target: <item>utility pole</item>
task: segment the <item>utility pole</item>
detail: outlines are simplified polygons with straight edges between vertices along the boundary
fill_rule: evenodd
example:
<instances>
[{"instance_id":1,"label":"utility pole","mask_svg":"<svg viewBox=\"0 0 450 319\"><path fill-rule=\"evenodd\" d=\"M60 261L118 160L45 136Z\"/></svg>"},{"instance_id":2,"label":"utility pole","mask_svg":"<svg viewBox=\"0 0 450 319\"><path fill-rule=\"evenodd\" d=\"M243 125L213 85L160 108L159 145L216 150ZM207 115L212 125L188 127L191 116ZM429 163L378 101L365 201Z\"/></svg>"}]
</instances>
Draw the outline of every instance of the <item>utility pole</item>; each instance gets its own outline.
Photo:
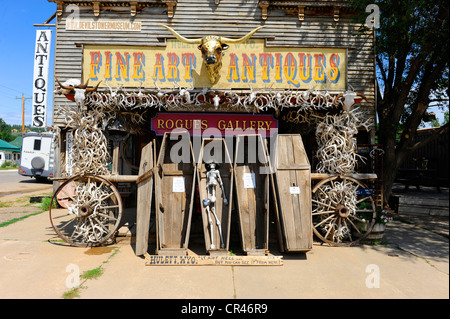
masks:
<instances>
[{"instance_id":1,"label":"utility pole","mask_svg":"<svg viewBox=\"0 0 450 319\"><path fill-rule=\"evenodd\" d=\"M21 98L16 97L16 99L22 99L22 134L26 133L25 132L25 128L24 130L25 124L25 100L28 99L33 99L31 98L25 98L24 94L23 93Z\"/></svg>"}]
</instances>

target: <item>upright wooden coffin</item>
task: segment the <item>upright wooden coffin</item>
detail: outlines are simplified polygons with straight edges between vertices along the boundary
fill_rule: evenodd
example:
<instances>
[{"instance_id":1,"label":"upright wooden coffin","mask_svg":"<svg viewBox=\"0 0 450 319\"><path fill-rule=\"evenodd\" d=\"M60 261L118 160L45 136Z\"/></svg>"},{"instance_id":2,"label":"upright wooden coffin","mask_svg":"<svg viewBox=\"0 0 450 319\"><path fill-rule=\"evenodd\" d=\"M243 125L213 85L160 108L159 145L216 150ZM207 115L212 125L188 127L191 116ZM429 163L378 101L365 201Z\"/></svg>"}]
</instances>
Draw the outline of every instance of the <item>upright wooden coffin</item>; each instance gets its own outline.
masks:
<instances>
[{"instance_id":1,"label":"upright wooden coffin","mask_svg":"<svg viewBox=\"0 0 450 319\"><path fill-rule=\"evenodd\" d=\"M280 246L283 251L294 252L308 251L312 249L312 242L313 238L312 225L311 180L311 173L310 164L305 151L301 136L297 134L288 135L280 134L277 138L275 149L275 163L271 163L275 166L274 180L273 178L276 202L276 211L279 235L281 242Z\"/></svg>"},{"instance_id":2,"label":"upright wooden coffin","mask_svg":"<svg viewBox=\"0 0 450 319\"><path fill-rule=\"evenodd\" d=\"M196 178L195 167L196 167L191 144L189 133L187 132L179 135L177 140L171 140L171 134L167 133L164 135L160 150L155 173L155 191L157 234L157 254L162 255L186 255L188 246L194 197L194 190Z\"/></svg>"},{"instance_id":3,"label":"upright wooden coffin","mask_svg":"<svg viewBox=\"0 0 450 319\"><path fill-rule=\"evenodd\" d=\"M200 200L202 209L202 217L206 249L211 255L228 254L231 219L233 184L233 169L232 164L226 144L224 139L220 138L203 138L197 166ZM214 205L215 213L220 223L220 228L224 242L222 244L219 228L215 217L208 213L207 207L202 202L208 198L207 189L207 175L208 167L210 163L215 163L219 165L218 169L223 183L225 193L224 195L221 188L218 184L215 190L216 201ZM212 228L211 226L209 217L212 217ZM215 248L212 248L211 241L213 242ZM228 203L223 200L226 198Z\"/></svg>"},{"instance_id":4,"label":"upright wooden coffin","mask_svg":"<svg viewBox=\"0 0 450 319\"><path fill-rule=\"evenodd\" d=\"M266 146L261 135L242 135L237 137L235 158L234 165L236 200L236 205L239 215L242 248L245 253L249 255L264 255L268 252L269 214L269 199L270 165Z\"/></svg>"},{"instance_id":5,"label":"upright wooden coffin","mask_svg":"<svg viewBox=\"0 0 450 319\"><path fill-rule=\"evenodd\" d=\"M153 147L153 143L151 142L142 149L139 172L140 177L137 182L137 205L136 228L136 243L135 254L139 256L145 254L148 249L148 242L150 222L153 186L153 170L154 164Z\"/></svg>"}]
</instances>

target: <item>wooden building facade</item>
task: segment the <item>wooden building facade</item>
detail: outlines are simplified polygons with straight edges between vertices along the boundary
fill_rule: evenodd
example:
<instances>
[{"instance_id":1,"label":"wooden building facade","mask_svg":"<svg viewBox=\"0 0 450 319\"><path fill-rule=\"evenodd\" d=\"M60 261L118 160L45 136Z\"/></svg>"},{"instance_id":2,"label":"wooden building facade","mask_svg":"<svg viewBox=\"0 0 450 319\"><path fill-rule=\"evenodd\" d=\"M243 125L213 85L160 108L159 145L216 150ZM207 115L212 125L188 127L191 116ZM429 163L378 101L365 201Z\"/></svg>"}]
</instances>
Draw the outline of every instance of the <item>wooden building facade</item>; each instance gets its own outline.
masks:
<instances>
[{"instance_id":1,"label":"wooden building facade","mask_svg":"<svg viewBox=\"0 0 450 319\"><path fill-rule=\"evenodd\" d=\"M157 159L164 133L175 128L195 129L195 122L188 120L190 115L202 116L198 129L206 129L212 122L220 132L229 129L277 130L278 134L290 135L282 139L289 150L285 154L302 154L301 164L292 158L293 167L284 167L288 175L308 176L308 182L291 178L290 197L301 196L291 208L277 207L277 218L290 215L287 210L297 207L292 215L307 214L308 225L301 225L303 234L311 234L311 214L310 173L315 173L317 144L316 130L319 118L332 109L337 115L336 102L344 106L342 96L363 97L355 100L364 119L355 137L358 144L374 145L376 115L375 72L375 39L373 30L361 32L359 23L354 22L354 10L347 0L299 1L259 0L97 0L47 0L56 4L55 75L59 82L55 86L61 94L54 94L53 127L61 131L58 176L67 176L67 116L59 107L85 108L89 103L108 107L108 103L118 105L116 119L109 123L107 135L113 160L112 174L137 175L143 148L152 141L154 149L153 159ZM221 203L225 208L214 216L224 233L215 235L209 210L202 206L206 242L228 249L229 221L232 205ZM217 36L219 40L231 44L220 47L220 55L224 50L217 77L213 79L204 52L197 49L200 37ZM276 202L278 196L287 196L278 192L280 182L261 178L265 187L258 198L266 199L264 219L268 217L269 197ZM238 185L244 177L235 175L231 162L228 171L218 167L226 188L218 193L233 197L234 182ZM99 94L85 97L69 96L62 88L75 79L85 91L84 83ZM295 230L291 240L285 236L286 245L279 245L287 251L306 251L311 249L311 240L295 240ZM255 175L246 171L242 187L255 188ZM266 249L267 240L265 236L246 253L250 254ZM259 223L253 223L251 232L267 234L268 223L264 222L261 229L253 230ZM350 213L341 207L336 214L345 219ZM185 251L187 242L180 247L159 247L162 252L165 248ZM193 157L197 160L199 152L193 140ZM223 145L234 159L233 145ZM206 170L198 173L198 184L207 174ZM247 35L251 35L243 43L232 42ZM95 175L104 175L106 171L95 171ZM129 142L119 145L120 138ZM192 203L183 202L192 210ZM247 216L260 216L251 212Z\"/></svg>"},{"instance_id":2,"label":"wooden building facade","mask_svg":"<svg viewBox=\"0 0 450 319\"><path fill-rule=\"evenodd\" d=\"M362 34L358 32L361 24L353 23L352 10L347 1L332 0L322 1L292 1L254 0L250 1L230 0L201 0L197 1L183 0L88 1L82 0L48 0L57 4L55 67L55 76L62 81L73 78L81 79L83 75L83 47L87 45L126 46L164 46L167 39L174 39L173 35L158 24L166 24L173 27L181 34L187 37L197 38L213 34L223 36L238 38L259 26L265 26L252 37L265 40L266 46L279 47L324 48L338 48L347 50L346 87L367 96L368 103L363 104L367 111L369 117L375 118L375 74L374 35L372 31ZM135 22L139 24L138 31L121 31L119 26L114 30L98 30L93 26L88 26L88 22ZM55 95L54 105L67 104L67 99L62 95ZM78 19L87 23L77 28L71 26L70 22ZM54 125L62 125L62 120L54 113L53 121ZM315 88L311 83L307 88Z\"/></svg>"}]
</instances>

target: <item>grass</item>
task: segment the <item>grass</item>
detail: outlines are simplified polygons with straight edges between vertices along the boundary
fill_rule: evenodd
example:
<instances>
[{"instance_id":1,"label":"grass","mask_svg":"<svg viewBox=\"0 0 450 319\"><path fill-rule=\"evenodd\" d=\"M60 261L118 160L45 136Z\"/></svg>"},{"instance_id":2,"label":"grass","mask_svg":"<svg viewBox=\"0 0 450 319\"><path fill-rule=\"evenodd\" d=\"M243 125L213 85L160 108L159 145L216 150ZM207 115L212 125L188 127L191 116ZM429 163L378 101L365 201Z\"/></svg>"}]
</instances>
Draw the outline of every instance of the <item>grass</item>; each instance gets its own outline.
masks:
<instances>
[{"instance_id":1,"label":"grass","mask_svg":"<svg viewBox=\"0 0 450 319\"><path fill-rule=\"evenodd\" d=\"M48 211L50 208L50 204L51 204L52 197L46 197L44 198L43 198L41 203L40 208L44 210L44 211ZM56 201L54 201L52 206L51 208L56 208Z\"/></svg>"},{"instance_id":2,"label":"grass","mask_svg":"<svg viewBox=\"0 0 450 319\"><path fill-rule=\"evenodd\" d=\"M85 280L92 279L96 279L102 275L104 271L104 269L100 266L91 270L86 271L82 274L80 276L81 279L87 279Z\"/></svg>"},{"instance_id":3,"label":"grass","mask_svg":"<svg viewBox=\"0 0 450 319\"><path fill-rule=\"evenodd\" d=\"M82 289L81 285L80 287L75 287L68 291L63 294L63 299L72 299L79 298L80 296L80 290Z\"/></svg>"},{"instance_id":4,"label":"grass","mask_svg":"<svg viewBox=\"0 0 450 319\"><path fill-rule=\"evenodd\" d=\"M42 211L34 213L31 213L27 215L12 219L2 223L0 223L0 228L5 227L27 218L33 216L40 214L49 210L52 197L51 196L47 196L42 199L42 200L39 206L39 207ZM26 207L32 205L30 202L30 196L25 196L20 198L15 202L21 204L20 207ZM0 202L0 207L13 207L12 202ZM56 201L55 203L54 201L52 209L56 207Z\"/></svg>"},{"instance_id":5,"label":"grass","mask_svg":"<svg viewBox=\"0 0 450 319\"><path fill-rule=\"evenodd\" d=\"M0 228L8 226L14 223L25 219L32 216L38 215L44 212L45 211L40 211L42 212L33 213L20 217L9 220L0 224Z\"/></svg>"},{"instance_id":6,"label":"grass","mask_svg":"<svg viewBox=\"0 0 450 319\"><path fill-rule=\"evenodd\" d=\"M119 251L119 248L115 248L113 251L106 260L102 262L102 265L93 269L85 271L80 275L80 279L83 280L80 284L80 286L71 289L66 292L62 295L62 298L67 299L71 299L80 298L80 294L82 289L86 289L88 287L82 286L86 281L94 279L98 279L102 274L103 276L104 270L103 265L108 263Z\"/></svg>"}]
</instances>

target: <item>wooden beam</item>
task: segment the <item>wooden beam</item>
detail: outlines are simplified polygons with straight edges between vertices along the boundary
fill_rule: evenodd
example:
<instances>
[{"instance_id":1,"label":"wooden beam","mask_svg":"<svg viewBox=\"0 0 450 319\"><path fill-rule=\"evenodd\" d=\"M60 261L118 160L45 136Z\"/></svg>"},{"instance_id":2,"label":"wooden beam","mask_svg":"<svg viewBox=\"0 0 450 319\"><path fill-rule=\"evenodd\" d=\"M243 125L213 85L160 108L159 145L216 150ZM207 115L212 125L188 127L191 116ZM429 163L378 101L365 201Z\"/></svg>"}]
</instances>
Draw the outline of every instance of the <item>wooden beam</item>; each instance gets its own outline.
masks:
<instances>
[{"instance_id":1,"label":"wooden beam","mask_svg":"<svg viewBox=\"0 0 450 319\"><path fill-rule=\"evenodd\" d=\"M335 6L333 7L334 15L334 21L337 22L339 21L340 17L340 6Z\"/></svg>"},{"instance_id":2,"label":"wooden beam","mask_svg":"<svg viewBox=\"0 0 450 319\"><path fill-rule=\"evenodd\" d=\"M267 19L268 12L268 8L270 4L268 0L259 0L259 4L258 2L259 7L261 7L262 11L262 19L265 20Z\"/></svg>"},{"instance_id":3,"label":"wooden beam","mask_svg":"<svg viewBox=\"0 0 450 319\"><path fill-rule=\"evenodd\" d=\"M63 13L64 7L64 3L61 1L56 2L57 4L57 10L56 12L57 16L61 16Z\"/></svg>"},{"instance_id":4,"label":"wooden beam","mask_svg":"<svg viewBox=\"0 0 450 319\"><path fill-rule=\"evenodd\" d=\"M132 17L136 16L137 8L137 4L138 6L137 2L130 2L130 13Z\"/></svg>"},{"instance_id":5,"label":"wooden beam","mask_svg":"<svg viewBox=\"0 0 450 319\"><path fill-rule=\"evenodd\" d=\"M94 16L96 17L100 16L100 2L92 2L92 3L94 6Z\"/></svg>"},{"instance_id":6,"label":"wooden beam","mask_svg":"<svg viewBox=\"0 0 450 319\"><path fill-rule=\"evenodd\" d=\"M166 4L168 7L168 16L169 18L173 18L174 12L174 8L177 4L177 0L162 0L162 2Z\"/></svg>"},{"instance_id":7,"label":"wooden beam","mask_svg":"<svg viewBox=\"0 0 450 319\"><path fill-rule=\"evenodd\" d=\"M305 6L300 5L299 7L298 5L298 18L300 21L304 21L305 15Z\"/></svg>"}]
</instances>

